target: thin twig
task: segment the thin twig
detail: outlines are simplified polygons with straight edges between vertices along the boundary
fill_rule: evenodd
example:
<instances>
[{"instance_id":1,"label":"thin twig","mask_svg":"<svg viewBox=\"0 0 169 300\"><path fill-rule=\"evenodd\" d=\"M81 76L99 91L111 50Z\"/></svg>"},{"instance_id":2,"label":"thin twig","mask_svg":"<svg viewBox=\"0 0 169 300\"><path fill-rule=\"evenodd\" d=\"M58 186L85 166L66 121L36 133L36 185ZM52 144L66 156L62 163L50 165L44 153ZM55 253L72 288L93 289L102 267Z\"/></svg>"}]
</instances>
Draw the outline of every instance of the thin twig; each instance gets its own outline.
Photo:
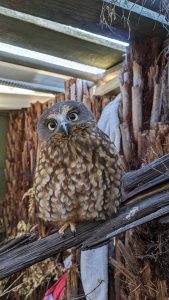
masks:
<instances>
[{"instance_id":1,"label":"thin twig","mask_svg":"<svg viewBox=\"0 0 169 300\"><path fill-rule=\"evenodd\" d=\"M11 288L24 274L25 273L21 273L16 279L16 280L13 281L11 285L6 288L2 294L0 294L0 298L1 297L9 293L15 288L17 288L15 287L11 289ZM22 285L24 284L22 283L17 286L17 287Z\"/></svg>"},{"instance_id":2,"label":"thin twig","mask_svg":"<svg viewBox=\"0 0 169 300\"><path fill-rule=\"evenodd\" d=\"M76 300L86 298L96 290L104 281L105 280L100 280L99 284L91 291L85 295L81 295L77 297L73 297L72 300Z\"/></svg>"}]
</instances>

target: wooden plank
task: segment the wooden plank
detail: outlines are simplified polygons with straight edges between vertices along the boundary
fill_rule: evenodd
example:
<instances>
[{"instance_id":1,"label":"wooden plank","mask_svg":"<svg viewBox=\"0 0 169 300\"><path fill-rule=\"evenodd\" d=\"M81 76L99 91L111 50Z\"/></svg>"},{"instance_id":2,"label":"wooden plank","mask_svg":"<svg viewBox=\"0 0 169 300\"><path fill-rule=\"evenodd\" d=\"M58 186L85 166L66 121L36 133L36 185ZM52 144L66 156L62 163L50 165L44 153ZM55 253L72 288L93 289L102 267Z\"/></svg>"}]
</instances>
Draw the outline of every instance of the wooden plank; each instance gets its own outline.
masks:
<instances>
[{"instance_id":1,"label":"wooden plank","mask_svg":"<svg viewBox=\"0 0 169 300\"><path fill-rule=\"evenodd\" d=\"M30 15L25 13L10 9L0 6L0 15L6 16L14 19L23 21L44 28L57 32L62 33L69 36L83 40L94 43L95 44L104 46L109 48L118 50L124 52L126 51L126 46L128 46L128 43L115 41L115 40L110 38L106 38L105 36L95 34L81 29L70 26L60 23L52 21L42 18Z\"/></svg>"},{"instance_id":2,"label":"wooden plank","mask_svg":"<svg viewBox=\"0 0 169 300\"><path fill-rule=\"evenodd\" d=\"M132 14L133 12L135 13L142 16L163 24L169 26L169 22L167 20L164 15L160 14L160 4L159 7L159 11L154 11L149 8L145 7L146 6L142 3L139 4L135 2L134 3L130 1L122 0L118 0L115 2L115 6L117 6L123 9L125 9L131 12ZM106 3L112 3L111 0L105 0Z\"/></svg>"},{"instance_id":3,"label":"wooden plank","mask_svg":"<svg viewBox=\"0 0 169 300\"><path fill-rule=\"evenodd\" d=\"M128 11L121 7L116 7L116 12L118 17L114 20L110 26L102 26L100 19L100 15L102 10L103 0L89 0L81 1L79 6L79 0L72 0L71 2L67 0L50 0L46 1L40 0L31 0L27 1L21 0L13 0L12 3L8 0L1 0L1 5L5 7L43 18L68 25L86 30L91 32L109 37L123 40L128 41L128 29L125 22L122 22L121 19L124 16L128 16ZM155 25L155 31L157 35L165 37L166 34L165 30L159 22L155 24L154 20L149 19L143 16L139 22L138 13L131 13L130 19L130 23L132 31L137 36L141 34L145 36L154 36L154 23ZM127 5L125 0L118 0L119 4L123 4ZM106 6L111 1L107 0ZM130 4L134 7L134 3ZM146 6L149 1L146 1ZM142 0L140 0L140 1L142 5Z\"/></svg>"},{"instance_id":4,"label":"wooden plank","mask_svg":"<svg viewBox=\"0 0 169 300\"><path fill-rule=\"evenodd\" d=\"M120 37L123 41L128 39L128 34L125 29L118 30L117 28L113 28L113 31L111 31L105 26L101 26L100 21L100 16L102 8L102 1L94 0L89 0L81 1L79 6L79 0L72 0L71 2L67 0L49 0L46 2L42 0L31 0L27 1L21 0L13 0L12 3L8 0L2 0L0 4L5 7L11 9L35 16L40 17L52 21L82 29L93 33L112 38L120 39Z\"/></svg>"},{"instance_id":5,"label":"wooden plank","mask_svg":"<svg viewBox=\"0 0 169 300\"><path fill-rule=\"evenodd\" d=\"M25 22L11 18L6 16L0 15L0 42L6 43L42 53L50 55L59 57L84 64L106 69L122 61L122 52L117 50L112 49L107 47L83 40L58 32L44 28Z\"/></svg>"},{"instance_id":6,"label":"wooden plank","mask_svg":"<svg viewBox=\"0 0 169 300\"><path fill-rule=\"evenodd\" d=\"M118 77L120 70L122 67L122 63L121 63L112 67L107 70L106 71L103 76L98 82L97 84L91 87L90 92L91 90L91 95L100 96L102 96L114 91L115 94L118 94L119 92L120 85Z\"/></svg>"},{"instance_id":7,"label":"wooden plank","mask_svg":"<svg viewBox=\"0 0 169 300\"><path fill-rule=\"evenodd\" d=\"M51 73L65 75L71 77L75 77L92 81L97 82L99 78L98 76L87 72L83 72L78 70L73 69L62 66L58 66L53 64L38 60L34 60L30 58L23 57L18 55L18 56L11 53L11 54L1 51L0 50L0 55L1 61L12 64L17 64L15 65L23 66L27 67L32 68L43 71L48 71Z\"/></svg>"},{"instance_id":8,"label":"wooden plank","mask_svg":"<svg viewBox=\"0 0 169 300\"><path fill-rule=\"evenodd\" d=\"M123 63L119 63L121 64L118 64L106 70L102 79L103 82L106 82L118 76L121 69L122 69Z\"/></svg>"},{"instance_id":9,"label":"wooden plank","mask_svg":"<svg viewBox=\"0 0 169 300\"><path fill-rule=\"evenodd\" d=\"M144 7L153 10L151 11L159 12L160 8L160 4L162 4L158 1L160 0L155 0L151 1L146 1L144 2ZM142 5L143 4L142 0L137 0L137 4L140 5ZM129 0L133 3L135 3L135 0Z\"/></svg>"},{"instance_id":10,"label":"wooden plank","mask_svg":"<svg viewBox=\"0 0 169 300\"><path fill-rule=\"evenodd\" d=\"M119 92L119 81L117 77L116 77L112 79L107 82L100 84L97 85L92 87L91 90L91 94L95 96L103 96L107 94L116 90L116 94L120 93Z\"/></svg>"}]
</instances>

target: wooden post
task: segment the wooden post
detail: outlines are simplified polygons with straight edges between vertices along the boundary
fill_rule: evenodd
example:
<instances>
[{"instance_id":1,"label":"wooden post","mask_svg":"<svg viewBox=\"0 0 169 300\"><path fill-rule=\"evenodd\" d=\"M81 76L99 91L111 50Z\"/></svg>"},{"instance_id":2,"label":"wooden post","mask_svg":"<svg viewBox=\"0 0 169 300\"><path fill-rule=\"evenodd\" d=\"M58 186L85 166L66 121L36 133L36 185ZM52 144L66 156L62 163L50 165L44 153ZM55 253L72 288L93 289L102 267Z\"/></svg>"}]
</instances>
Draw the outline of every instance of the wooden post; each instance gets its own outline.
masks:
<instances>
[{"instance_id":1,"label":"wooden post","mask_svg":"<svg viewBox=\"0 0 169 300\"><path fill-rule=\"evenodd\" d=\"M139 132L142 128L142 92L143 88L142 71L142 67L135 61L133 61L133 77L132 96L132 121L134 137L135 141L138 142L138 134Z\"/></svg>"},{"instance_id":2,"label":"wooden post","mask_svg":"<svg viewBox=\"0 0 169 300\"><path fill-rule=\"evenodd\" d=\"M120 86L120 88L122 96L122 121L120 126L121 130L122 138L122 147L126 161L127 162L131 161L132 151L131 134L130 130L131 118L131 103L129 93L129 83L128 72L122 70L119 76Z\"/></svg>"},{"instance_id":3,"label":"wooden post","mask_svg":"<svg viewBox=\"0 0 169 300\"><path fill-rule=\"evenodd\" d=\"M67 288L67 300L73 300L75 296L76 298L78 295L78 289L79 283L78 285L79 280L79 276L78 269L80 258L80 251L73 248L71 250L71 255L72 265L69 269L68 271Z\"/></svg>"}]
</instances>

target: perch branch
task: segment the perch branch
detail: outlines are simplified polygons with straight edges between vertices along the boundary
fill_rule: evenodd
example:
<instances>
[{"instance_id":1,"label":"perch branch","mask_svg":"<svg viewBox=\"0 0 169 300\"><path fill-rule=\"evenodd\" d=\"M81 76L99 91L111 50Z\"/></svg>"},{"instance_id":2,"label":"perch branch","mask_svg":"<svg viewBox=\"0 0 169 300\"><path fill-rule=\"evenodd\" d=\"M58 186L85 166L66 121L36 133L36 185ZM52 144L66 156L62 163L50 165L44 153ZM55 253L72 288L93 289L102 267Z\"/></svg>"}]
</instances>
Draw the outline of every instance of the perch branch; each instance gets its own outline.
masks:
<instances>
[{"instance_id":1,"label":"perch branch","mask_svg":"<svg viewBox=\"0 0 169 300\"><path fill-rule=\"evenodd\" d=\"M36 263L54 255L60 252L62 252L72 247L82 246L82 249L87 249L100 246L102 244L107 242L117 235L129 229L145 223L155 218L165 215L169 212L169 191L164 191L161 193L148 197L141 201L127 205L121 209L118 215L109 221L78 224L77 227L77 231L75 236L68 230L65 234L64 238L61 238L57 232L40 240L16 247L0 254L0 277L1 279L20 271Z\"/></svg>"},{"instance_id":2,"label":"perch branch","mask_svg":"<svg viewBox=\"0 0 169 300\"><path fill-rule=\"evenodd\" d=\"M133 190L136 190L134 198L129 198L128 201L132 199L133 203L127 203L120 210L117 216L108 221L77 224L77 231L75 236L73 236L69 229L66 231L65 235L62 239L57 232L42 239L37 240L37 235L34 233L27 234L0 246L0 279L7 277L36 263L73 247L82 247L82 250L87 249L94 248L110 241L115 236L137 226L166 215L169 213L169 196L167 172L168 169L169 155L163 157L139 170L126 174L123 178L124 191L129 193ZM146 184L148 184L152 179L152 184L155 182L153 194L150 193L151 187L148 191ZM140 200L140 194L139 186L142 186L142 199ZM167 175L162 181L161 177L163 172ZM163 189L159 189L159 183L163 185Z\"/></svg>"},{"instance_id":3,"label":"perch branch","mask_svg":"<svg viewBox=\"0 0 169 300\"><path fill-rule=\"evenodd\" d=\"M123 201L125 201L139 194L144 192L144 196L145 195L145 191L149 191L148 190L154 188L154 192L157 192L157 186L161 185L161 189L166 189L167 182L169 181L169 154L166 155L151 163L147 165L140 169L126 173L123 177L123 184L124 192Z\"/></svg>"}]
</instances>

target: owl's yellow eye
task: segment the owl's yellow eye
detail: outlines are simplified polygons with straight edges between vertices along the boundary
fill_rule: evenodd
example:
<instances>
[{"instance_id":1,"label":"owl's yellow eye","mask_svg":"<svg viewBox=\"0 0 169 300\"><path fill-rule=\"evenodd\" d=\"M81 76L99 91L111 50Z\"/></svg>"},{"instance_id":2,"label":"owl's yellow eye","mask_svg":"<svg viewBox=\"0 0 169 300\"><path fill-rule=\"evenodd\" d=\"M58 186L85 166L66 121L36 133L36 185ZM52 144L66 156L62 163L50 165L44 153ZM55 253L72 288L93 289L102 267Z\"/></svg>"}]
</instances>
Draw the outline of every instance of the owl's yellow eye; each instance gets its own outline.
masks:
<instances>
[{"instance_id":1,"label":"owl's yellow eye","mask_svg":"<svg viewBox=\"0 0 169 300\"><path fill-rule=\"evenodd\" d=\"M67 119L70 121L77 121L79 117L78 114L79 113L74 112L70 112L69 114L68 112Z\"/></svg>"},{"instance_id":2,"label":"owl's yellow eye","mask_svg":"<svg viewBox=\"0 0 169 300\"><path fill-rule=\"evenodd\" d=\"M50 120L47 124L47 126L50 131L54 131L57 126L57 124L56 120Z\"/></svg>"}]
</instances>

